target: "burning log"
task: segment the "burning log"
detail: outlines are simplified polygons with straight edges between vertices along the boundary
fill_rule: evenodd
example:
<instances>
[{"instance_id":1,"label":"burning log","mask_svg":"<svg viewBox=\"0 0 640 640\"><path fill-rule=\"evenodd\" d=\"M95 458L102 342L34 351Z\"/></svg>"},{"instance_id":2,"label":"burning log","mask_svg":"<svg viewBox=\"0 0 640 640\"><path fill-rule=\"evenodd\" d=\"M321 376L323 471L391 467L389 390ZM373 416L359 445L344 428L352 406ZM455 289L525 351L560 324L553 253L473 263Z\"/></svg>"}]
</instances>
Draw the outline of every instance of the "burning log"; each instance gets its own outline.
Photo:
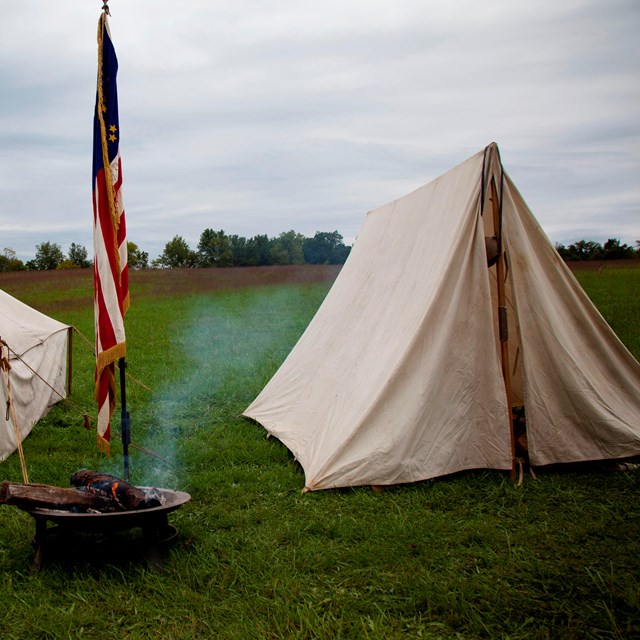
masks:
<instances>
[{"instance_id":1,"label":"burning log","mask_svg":"<svg viewBox=\"0 0 640 640\"><path fill-rule=\"evenodd\" d=\"M113 476L83 469L72 476L71 483L76 486L66 488L40 484L22 484L5 481L0 484L0 504L14 505L25 510L40 508L82 512L91 511L105 513L140 510L160 506L163 502L162 494L159 490L136 487Z\"/></svg>"},{"instance_id":2,"label":"burning log","mask_svg":"<svg viewBox=\"0 0 640 640\"><path fill-rule=\"evenodd\" d=\"M0 484L0 504L7 504L26 509L35 508L42 508L83 511L91 510L102 511L114 511L111 507L111 501L101 496L85 492L76 488L65 488L39 484L22 484L5 481Z\"/></svg>"},{"instance_id":3,"label":"burning log","mask_svg":"<svg viewBox=\"0 0 640 640\"><path fill-rule=\"evenodd\" d=\"M84 492L109 500L115 506L114 510L134 510L160 506L161 502L160 495L157 491L139 488L115 476L84 469L77 472L71 476L71 484Z\"/></svg>"}]
</instances>

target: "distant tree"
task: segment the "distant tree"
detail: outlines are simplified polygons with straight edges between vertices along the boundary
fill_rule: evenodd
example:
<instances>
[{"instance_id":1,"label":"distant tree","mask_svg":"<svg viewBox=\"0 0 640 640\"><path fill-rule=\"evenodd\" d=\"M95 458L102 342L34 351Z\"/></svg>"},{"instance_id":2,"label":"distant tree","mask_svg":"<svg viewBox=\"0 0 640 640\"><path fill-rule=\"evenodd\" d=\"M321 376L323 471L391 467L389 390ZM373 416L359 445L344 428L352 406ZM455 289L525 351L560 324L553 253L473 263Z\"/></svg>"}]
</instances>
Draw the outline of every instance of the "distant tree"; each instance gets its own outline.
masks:
<instances>
[{"instance_id":1,"label":"distant tree","mask_svg":"<svg viewBox=\"0 0 640 640\"><path fill-rule=\"evenodd\" d=\"M555 247L561 257L566 261L598 260L601 259L611 260L632 258L640 256L640 241L636 241L636 248L621 243L619 239L611 238L606 241L603 246L599 242L580 240L566 247L562 244L556 243Z\"/></svg>"},{"instance_id":2,"label":"distant tree","mask_svg":"<svg viewBox=\"0 0 640 640\"><path fill-rule=\"evenodd\" d=\"M282 246L277 244L277 243L273 241L269 253L269 265L282 265L291 264L289 260L289 256L286 250Z\"/></svg>"},{"instance_id":3,"label":"distant tree","mask_svg":"<svg viewBox=\"0 0 640 640\"><path fill-rule=\"evenodd\" d=\"M88 258L88 254L87 249L83 246L72 242L69 249L68 256L68 260L74 264L79 268L87 268L92 265Z\"/></svg>"},{"instance_id":4,"label":"distant tree","mask_svg":"<svg viewBox=\"0 0 640 640\"><path fill-rule=\"evenodd\" d=\"M14 250L8 247L5 247L0 255L0 272L19 271L25 270L25 265L22 261L18 259Z\"/></svg>"},{"instance_id":5,"label":"distant tree","mask_svg":"<svg viewBox=\"0 0 640 640\"><path fill-rule=\"evenodd\" d=\"M633 258L635 253L634 249L626 244L621 244L620 239L613 238L606 241L602 248L602 258L607 260L614 259L626 259Z\"/></svg>"},{"instance_id":6,"label":"distant tree","mask_svg":"<svg viewBox=\"0 0 640 640\"><path fill-rule=\"evenodd\" d=\"M56 270L65 270L78 269L80 268L78 264L71 260L67 258L61 262L57 265Z\"/></svg>"},{"instance_id":7,"label":"distant tree","mask_svg":"<svg viewBox=\"0 0 640 640\"><path fill-rule=\"evenodd\" d=\"M148 253L140 249L137 244L127 240L128 265L130 269L135 270L144 269L148 268Z\"/></svg>"},{"instance_id":8,"label":"distant tree","mask_svg":"<svg viewBox=\"0 0 640 640\"><path fill-rule=\"evenodd\" d=\"M344 264L346 261L351 251L351 247L346 245L342 242L334 247L331 255L330 262L332 264Z\"/></svg>"},{"instance_id":9,"label":"distant tree","mask_svg":"<svg viewBox=\"0 0 640 640\"><path fill-rule=\"evenodd\" d=\"M217 231L210 229L205 229L201 235L198 247L199 265L205 267L228 267L233 265L233 253L229 239L223 230Z\"/></svg>"},{"instance_id":10,"label":"distant tree","mask_svg":"<svg viewBox=\"0 0 640 640\"><path fill-rule=\"evenodd\" d=\"M271 241L271 246L269 255L271 264L300 264L304 263L303 244L305 240L304 236L292 230L282 233Z\"/></svg>"},{"instance_id":11,"label":"distant tree","mask_svg":"<svg viewBox=\"0 0 640 640\"><path fill-rule=\"evenodd\" d=\"M36 245L36 254L33 263L36 269L41 270L52 270L57 268L60 263L64 260L64 255L60 246L56 243L48 242L49 241Z\"/></svg>"},{"instance_id":12,"label":"distant tree","mask_svg":"<svg viewBox=\"0 0 640 640\"><path fill-rule=\"evenodd\" d=\"M311 264L337 264L344 263L350 252L350 248L345 246L343 241L343 237L338 231L330 232L322 232L318 231L313 238L306 238L303 244L304 261Z\"/></svg>"},{"instance_id":13,"label":"distant tree","mask_svg":"<svg viewBox=\"0 0 640 640\"><path fill-rule=\"evenodd\" d=\"M271 242L267 235L257 235L247 240L247 260L246 264L249 266L262 266L270 264L270 254Z\"/></svg>"},{"instance_id":14,"label":"distant tree","mask_svg":"<svg viewBox=\"0 0 640 640\"><path fill-rule=\"evenodd\" d=\"M564 244L559 243L555 243L555 248L558 253L563 260L569 260L569 252L567 248Z\"/></svg>"},{"instance_id":15,"label":"distant tree","mask_svg":"<svg viewBox=\"0 0 640 640\"><path fill-rule=\"evenodd\" d=\"M193 267L197 265L198 259L197 253L191 250L185 239L176 234L173 239L166 244L163 252L158 258L153 261L152 266L173 268L186 267Z\"/></svg>"},{"instance_id":16,"label":"distant tree","mask_svg":"<svg viewBox=\"0 0 640 640\"><path fill-rule=\"evenodd\" d=\"M602 254L602 246L600 243L592 241L587 241L583 239L572 244L567 247L567 260L592 260L601 258Z\"/></svg>"},{"instance_id":17,"label":"distant tree","mask_svg":"<svg viewBox=\"0 0 640 640\"><path fill-rule=\"evenodd\" d=\"M231 249L233 265L236 266L247 266L248 262L248 243L247 238L236 235L229 235L229 245Z\"/></svg>"}]
</instances>

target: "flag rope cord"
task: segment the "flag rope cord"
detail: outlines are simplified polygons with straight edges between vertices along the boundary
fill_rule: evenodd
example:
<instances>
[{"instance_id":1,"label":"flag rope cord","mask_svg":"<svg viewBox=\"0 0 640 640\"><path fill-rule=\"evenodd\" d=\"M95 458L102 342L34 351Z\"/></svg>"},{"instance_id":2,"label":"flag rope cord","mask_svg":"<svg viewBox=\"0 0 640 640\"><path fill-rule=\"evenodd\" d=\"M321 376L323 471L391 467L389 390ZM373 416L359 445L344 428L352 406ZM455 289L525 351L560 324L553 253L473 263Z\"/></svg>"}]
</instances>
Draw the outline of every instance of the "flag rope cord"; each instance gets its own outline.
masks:
<instances>
[{"instance_id":1,"label":"flag rope cord","mask_svg":"<svg viewBox=\"0 0 640 640\"><path fill-rule=\"evenodd\" d=\"M67 402L75 409L84 415L87 413L82 411L82 407L70 400L57 390L34 369L17 353L8 345L7 346L8 351L15 356L15 359L19 361L23 364L38 378L48 387L63 400Z\"/></svg>"}]
</instances>

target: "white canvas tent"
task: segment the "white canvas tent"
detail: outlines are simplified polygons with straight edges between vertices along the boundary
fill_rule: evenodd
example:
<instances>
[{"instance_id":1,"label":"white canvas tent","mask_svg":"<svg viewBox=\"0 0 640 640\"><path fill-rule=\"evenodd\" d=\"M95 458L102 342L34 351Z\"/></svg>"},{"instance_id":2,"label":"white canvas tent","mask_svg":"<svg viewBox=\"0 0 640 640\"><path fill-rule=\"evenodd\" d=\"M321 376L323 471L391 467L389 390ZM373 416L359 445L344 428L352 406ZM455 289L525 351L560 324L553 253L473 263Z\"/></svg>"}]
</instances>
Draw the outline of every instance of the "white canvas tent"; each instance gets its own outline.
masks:
<instances>
[{"instance_id":1,"label":"white canvas tent","mask_svg":"<svg viewBox=\"0 0 640 640\"><path fill-rule=\"evenodd\" d=\"M13 402L21 441L29 434L35 422L45 414L53 404L66 396L68 332L69 327L41 313L0 290L0 338L9 346L10 382ZM0 462L8 457L18 447L12 412L7 410L8 391L4 372L0 372ZM8 349L4 349L2 355L6 357Z\"/></svg>"},{"instance_id":2,"label":"white canvas tent","mask_svg":"<svg viewBox=\"0 0 640 640\"><path fill-rule=\"evenodd\" d=\"M347 262L310 325L279 370L244 413L289 447L304 469L306 490L357 485L385 485L417 481L474 468L515 469L511 408L525 407L529 458L532 466L627 457L640 454L640 367L600 315L558 255L502 166L497 146L492 144L439 178L400 199L369 212ZM487 257L489 245L503 249L496 263L489 267Z\"/></svg>"}]
</instances>

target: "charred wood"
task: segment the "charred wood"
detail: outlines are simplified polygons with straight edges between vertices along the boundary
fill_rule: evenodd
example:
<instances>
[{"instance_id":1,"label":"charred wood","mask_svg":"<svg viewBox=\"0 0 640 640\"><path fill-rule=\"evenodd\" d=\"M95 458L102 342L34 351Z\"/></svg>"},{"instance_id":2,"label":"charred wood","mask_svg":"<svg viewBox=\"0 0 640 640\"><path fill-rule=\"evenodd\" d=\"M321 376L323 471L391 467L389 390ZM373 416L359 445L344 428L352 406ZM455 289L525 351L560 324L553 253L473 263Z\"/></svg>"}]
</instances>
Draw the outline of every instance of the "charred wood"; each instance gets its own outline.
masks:
<instances>
[{"instance_id":1,"label":"charred wood","mask_svg":"<svg viewBox=\"0 0 640 640\"><path fill-rule=\"evenodd\" d=\"M163 501L161 491L136 487L113 476L84 470L73 475L71 481L74 486L67 488L41 484L24 484L5 481L0 484L0 504L13 505L26 510L41 508L63 510L81 513L91 511L104 513L130 511L160 506Z\"/></svg>"},{"instance_id":2,"label":"charred wood","mask_svg":"<svg viewBox=\"0 0 640 640\"><path fill-rule=\"evenodd\" d=\"M159 506L161 501L158 493L151 490L139 488L115 476L85 469L74 473L71 477L71 484L80 490L112 501L116 510L136 510Z\"/></svg>"},{"instance_id":3,"label":"charred wood","mask_svg":"<svg viewBox=\"0 0 640 640\"><path fill-rule=\"evenodd\" d=\"M85 492L73 487L65 488L39 484L22 484L5 481L0 484L0 504L14 505L24 509L39 508L58 509L81 512L90 510L103 511L115 511L111 501L101 496Z\"/></svg>"}]
</instances>

